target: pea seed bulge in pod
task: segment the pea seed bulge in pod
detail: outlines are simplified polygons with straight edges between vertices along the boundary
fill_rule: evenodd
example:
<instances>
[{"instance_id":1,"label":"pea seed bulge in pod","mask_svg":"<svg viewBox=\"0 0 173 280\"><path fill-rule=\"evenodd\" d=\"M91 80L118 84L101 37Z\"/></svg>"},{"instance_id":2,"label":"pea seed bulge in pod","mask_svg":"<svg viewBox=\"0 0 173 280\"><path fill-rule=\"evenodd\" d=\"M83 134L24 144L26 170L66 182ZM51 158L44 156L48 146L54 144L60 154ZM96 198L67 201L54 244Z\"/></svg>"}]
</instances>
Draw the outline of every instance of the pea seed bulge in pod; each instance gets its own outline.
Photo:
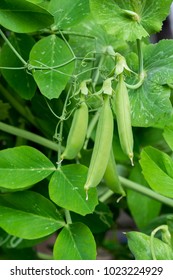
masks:
<instances>
[{"instance_id":1,"label":"pea seed bulge in pod","mask_svg":"<svg viewBox=\"0 0 173 280\"><path fill-rule=\"evenodd\" d=\"M0 232L0 260L169 260L173 259L173 109L173 28L172 0L121 1L117 0L15 0L0 0L0 7Z\"/></svg>"}]
</instances>

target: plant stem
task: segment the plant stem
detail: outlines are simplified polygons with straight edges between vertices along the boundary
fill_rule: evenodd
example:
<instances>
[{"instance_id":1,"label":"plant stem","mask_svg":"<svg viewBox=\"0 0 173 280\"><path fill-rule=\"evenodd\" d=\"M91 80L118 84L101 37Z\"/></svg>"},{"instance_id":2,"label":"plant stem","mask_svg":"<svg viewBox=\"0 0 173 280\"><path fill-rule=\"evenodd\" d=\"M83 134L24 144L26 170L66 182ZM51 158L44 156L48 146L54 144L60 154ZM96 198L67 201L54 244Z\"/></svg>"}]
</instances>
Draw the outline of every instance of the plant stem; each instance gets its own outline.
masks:
<instances>
[{"instance_id":1,"label":"plant stem","mask_svg":"<svg viewBox=\"0 0 173 280\"><path fill-rule=\"evenodd\" d=\"M5 35L0 28L0 34L5 41L11 49L19 59L24 65L25 66L27 67L27 63L16 50Z\"/></svg>"},{"instance_id":2,"label":"plant stem","mask_svg":"<svg viewBox=\"0 0 173 280\"><path fill-rule=\"evenodd\" d=\"M138 192L147 196L158 201L167 205L171 207L173 207L173 199L168 198L157 193L148 188L145 187L137 183L131 181L127 179L120 176L119 177L120 181L124 188L128 188Z\"/></svg>"},{"instance_id":3,"label":"plant stem","mask_svg":"<svg viewBox=\"0 0 173 280\"><path fill-rule=\"evenodd\" d=\"M72 219L71 218L70 211L66 209L64 209L65 213L66 220L67 224L72 224Z\"/></svg>"},{"instance_id":4,"label":"plant stem","mask_svg":"<svg viewBox=\"0 0 173 280\"><path fill-rule=\"evenodd\" d=\"M10 103L16 110L17 111L26 119L37 128L38 128L38 125L36 124L34 116L33 116L28 107L22 104L15 98L0 84L0 91L2 94Z\"/></svg>"},{"instance_id":5,"label":"plant stem","mask_svg":"<svg viewBox=\"0 0 173 280\"><path fill-rule=\"evenodd\" d=\"M95 87L98 81L100 73L100 69L105 59L105 54L102 54L98 65L97 69L94 74L93 83L93 87L95 90Z\"/></svg>"},{"instance_id":6,"label":"plant stem","mask_svg":"<svg viewBox=\"0 0 173 280\"><path fill-rule=\"evenodd\" d=\"M137 39L137 48L138 52L139 66L139 76L140 78L142 74L143 77L143 55L141 43L141 40Z\"/></svg>"},{"instance_id":7,"label":"plant stem","mask_svg":"<svg viewBox=\"0 0 173 280\"><path fill-rule=\"evenodd\" d=\"M51 255L39 252L37 252L37 257L42 260L53 260L53 256Z\"/></svg>"},{"instance_id":8,"label":"plant stem","mask_svg":"<svg viewBox=\"0 0 173 280\"><path fill-rule=\"evenodd\" d=\"M37 135L33 133L26 131L22 129L17 128L10 125L6 124L2 122L0 122L0 130L2 130L3 131L19 137L21 137L30 141L32 141L46 147L55 151L58 151L58 145L52 141L49 140L43 137Z\"/></svg>"}]
</instances>

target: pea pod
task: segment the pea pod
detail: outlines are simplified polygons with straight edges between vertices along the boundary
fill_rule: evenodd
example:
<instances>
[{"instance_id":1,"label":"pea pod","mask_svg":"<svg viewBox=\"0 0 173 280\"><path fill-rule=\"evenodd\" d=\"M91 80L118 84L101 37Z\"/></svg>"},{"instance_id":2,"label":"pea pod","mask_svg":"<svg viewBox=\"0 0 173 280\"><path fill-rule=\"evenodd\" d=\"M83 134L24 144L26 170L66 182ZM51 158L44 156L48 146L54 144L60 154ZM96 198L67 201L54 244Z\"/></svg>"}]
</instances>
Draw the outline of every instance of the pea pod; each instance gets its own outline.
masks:
<instances>
[{"instance_id":1,"label":"pea pod","mask_svg":"<svg viewBox=\"0 0 173 280\"><path fill-rule=\"evenodd\" d=\"M89 188L95 187L99 184L103 177L108 163L111 148L112 144L113 132L113 117L111 108L110 103L109 96L105 94L103 106L101 109L99 118L97 126L96 133L95 141L92 155L88 171L87 179L84 188L87 194Z\"/></svg>"},{"instance_id":2,"label":"pea pod","mask_svg":"<svg viewBox=\"0 0 173 280\"><path fill-rule=\"evenodd\" d=\"M109 188L115 193L117 193L123 196L125 196L125 192L122 187L119 180L117 170L116 164L113 152L113 149L111 149L109 160L107 165L106 170L103 177L105 182L108 187Z\"/></svg>"},{"instance_id":3,"label":"pea pod","mask_svg":"<svg viewBox=\"0 0 173 280\"><path fill-rule=\"evenodd\" d=\"M68 135L66 147L62 155L61 156L62 159L74 159L78 154L82 148L84 143L87 131L88 121L88 108L85 102L83 101L82 101L79 107L80 108L77 108L74 114L74 115L71 127Z\"/></svg>"},{"instance_id":4,"label":"pea pod","mask_svg":"<svg viewBox=\"0 0 173 280\"><path fill-rule=\"evenodd\" d=\"M131 162L132 166L133 164L133 136L131 122L131 113L130 104L127 87L124 81L123 74L119 74L119 81L116 89L115 102L115 107L119 136L120 142L122 149L126 155L130 158Z\"/></svg>"}]
</instances>

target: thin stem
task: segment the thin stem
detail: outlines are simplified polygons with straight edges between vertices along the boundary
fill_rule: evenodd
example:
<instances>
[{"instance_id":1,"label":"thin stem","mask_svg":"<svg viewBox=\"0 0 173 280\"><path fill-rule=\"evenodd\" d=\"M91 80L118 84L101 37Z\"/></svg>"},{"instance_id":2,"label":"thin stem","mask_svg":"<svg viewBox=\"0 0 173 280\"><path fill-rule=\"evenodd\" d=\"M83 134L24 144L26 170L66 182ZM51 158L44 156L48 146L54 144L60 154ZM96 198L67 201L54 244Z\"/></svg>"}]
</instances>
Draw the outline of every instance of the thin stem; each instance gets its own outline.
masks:
<instances>
[{"instance_id":1,"label":"thin stem","mask_svg":"<svg viewBox=\"0 0 173 280\"><path fill-rule=\"evenodd\" d=\"M51 255L40 252L37 252L37 257L42 260L53 260L53 256Z\"/></svg>"},{"instance_id":2,"label":"thin stem","mask_svg":"<svg viewBox=\"0 0 173 280\"><path fill-rule=\"evenodd\" d=\"M98 81L100 73L100 69L104 62L105 58L105 54L102 54L98 65L97 69L94 74L93 83L93 87L95 90L95 87Z\"/></svg>"},{"instance_id":3,"label":"thin stem","mask_svg":"<svg viewBox=\"0 0 173 280\"><path fill-rule=\"evenodd\" d=\"M21 137L30 141L37 143L50 149L56 151L58 151L58 145L52 141L49 140L43 137L37 135L33 133L26 131L22 129L17 128L10 125L6 124L2 122L0 122L0 130L2 130L3 131L19 137Z\"/></svg>"},{"instance_id":4,"label":"thin stem","mask_svg":"<svg viewBox=\"0 0 173 280\"><path fill-rule=\"evenodd\" d=\"M71 85L67 93L67 94L64 104L60 122L59 140L58 149L58 168L62 167L61 166L61 162L62 162L61 158L62 146L62 141L63 131L64 121L66 117L66 109L69 98L71 91L72 87L72 83Z\"/></svg>"},{"instance_id":5,"label":"thin stem","mask_svg":"<svg viewBox=\"0 0 173 280\"><path fill-rule=\"evenodd\" d=\"M27 65L27 63L16 50L5 35L0 28L0 34L5 41L11 49L19 59L26 67Z\"/></svg>"},{"instance_id":6,"label":"thin stem","mask_svg":"<svg viewBox=\"0 0 173 280\"><path fill-rule=\"evenodd\" d=\"M70 211L66 209L64 209L66 220L67 224L72 224L72 219L71 218Z\"/></svg>"},{"instance_id":7,"label":"thin stem","mask_svg":"<svg viewBox=\"0 0 173 280\"><path fill-rule=\"evenodd\" d=\"M131 181L127 179L120 176L119 177L120 181L124 188L128 188L138 192L147 196L158 201L167 205L171 207L173 207L173 199L168 198L157 193L148 188L145 187L137 183Z\"/></svg>"},{"instance_id":8,"label":"thin stem","mask_svg":"<svg viewBox=\"0 0 173 280\"><path fill-rule=\"evenodd\" d=\"M99 197L99 201L102 202L104 202L108 199L114 194L113 191L109 190L106 191L106 192Z\"/></svg>"},{"instance_id":9,"label":"thin stem","mask_svg":"<svg viewBox=\"0 0 173 280\"><path fill-rule=\"evenodd\" d=\"M137 48L138 52L139 66L139 76L141 76L143 72L143 54L142 49L141 40L137 39Z\"/></svg>"},{"instance_id":10,"label":"thin stem","mask_svg":"<svg viewBox=\"0 0 173 280\"><path fill-rule=\"evenodd\" d=\"M91 135L93 131L93 130L95 127L99 117L99 113L100 113L98 110L91 120L89 125L88 128L85 142L84 147L84 149L87 149L88 142Z\"/></svg>"}]
</instances>

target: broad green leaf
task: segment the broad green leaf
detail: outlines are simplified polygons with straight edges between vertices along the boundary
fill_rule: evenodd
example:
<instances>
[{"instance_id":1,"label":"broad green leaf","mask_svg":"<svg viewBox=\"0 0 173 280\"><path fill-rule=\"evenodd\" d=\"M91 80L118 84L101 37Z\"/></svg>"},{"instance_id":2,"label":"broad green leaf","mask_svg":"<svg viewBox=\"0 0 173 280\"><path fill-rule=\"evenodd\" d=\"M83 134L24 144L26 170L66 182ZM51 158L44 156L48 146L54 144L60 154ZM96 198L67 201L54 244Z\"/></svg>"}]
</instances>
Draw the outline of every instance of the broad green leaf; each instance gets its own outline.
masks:
<instances>
[{"instance_id":1,"label":"broad green leaf","mask_svg":"<svg viewBox=\"0 0 173 280\"><path fill-rule=\"evenodd\" d=\"M171 0L161 0L156 2L152 0L141 0L137 1L133 0L90 0L90 5L91 11L95 17L99 24L103 25L106 29L108 33L113 35L124 40L133 41L145 37L149 34L154 33L160 31L162 26L162 22L166 17L169 14L170 6L172 2Z\"/></svg>"},{"instance_id":2,"label":"broad green leaf","mask_svg":"<svg viewBox=\"0 0 173 280\"><path fill-rule=\"evenodd\" d=\"M152 260L151 247L150 240L150 236L148 236L142 233L133 231L134 232L128 232L126 235L128 240L128 244L129 248L133 254L136 260ZM156 238L154 238L154 250L156 257L157 260L173 260L173 252L170 246L167 245L167 244L160 240Z\"/></svg>"},{"instance_id":3,"label":"broad green leaf","mask_svg":"<svg viewBox=\"0 0 173 280\"><path fill-rule=\"evenodd\" d=\"M89 197L86 201L86 193L84 190L84 185L86 180L87 172L87 167L77 164L72 164L70 165L63 166L55 172L51 178L49 185L49 193L51 200L55 202L57 205L74 212L84 215L88 214L93 212L98 202L97 199L97 192L96 188L91 189L89 193Z\"/></svg>"},{"instance_id":4,"label":"broad green leaf","mask_svg":"<svg viewBox=\"0 0 173 280\"><path fill-rule=\"evenodd\" d=\"M97 22L105 27L106 31L110 34L117 38L122 40L133 41L137 39L148 36L147 32L140 23L129 16L127 14L119 5L119 1L109 0L90 0L90 4L91 12L96 19ZM128 10L127 7L126 10Z\"/></svg>"},{"instance_id":5,"label":"broad green leaf","mask_svg":"<svg viewBox=\"0 0 173 280\"><path fill-rule=\"evenodd\" d=\"M142 172L146 180L152 189L160 194L168 197L173 198L173 161L167 154L156 149L152 147L147 147L142 150L141 155L140 164L142 168Z\"/></svg>"},{"instance_id":6,"label":"broad green leaf","mask_svg":"<svg viewBox=\"0 0 173 280\"><path fill-rule=\"evenodd\" d=\"M139 193L129 189L128 191L127 189L127 200L128 206L136 223L137 227L141 229L148 225L154 218L158 216L161 207L161 203L160 203L155 200L143 195ZM134 166L132 171L130 175L130 179L133 181L138 183L144 186L148 187L145 180L141 173L141 169L139 165L138 164Z\"/></svg>"},{"instance_id":7,"label":"broad green leaf","mask_svg":"<svg viewBox=\"0 0 173 280\"><path fill-rule=\"evenodd\" d=\"M162 127L169 122L172 115L172 106L170 100L170 89L165 85L173 80L173 55L172 57L173 40L163 40L158 43L153 45L151 44L143 47L144 61L144 67L145 77L144 82L141 87L135 90L129 90L129 94L130 98L132 113L132 125L135 126L145 127L157 125ZM129 85L135 83L133 75L128 81ZM133 67L134 60L132 56L130 64Z\"/></svg>"},{"instance_id":8,"label":"broad green leaf","mask_svg":"<svg viewBox=\"0 0 173 280\"><path fill-rule=\"evenodd\" d=\"M0 24L4 27L12 31L19 33L28 33L38 31L43 28L48 27L53 23L53 17L49 12L42 8L30 2L23 0L1 0L0 3Z\"/></svg>"},{"instance_id":9,"label":"broad green leaf","mask_svg":"<svg viewBox=\"0 0 173 280\"><path fill-rule=\"evenodd\" d=\"M113 215L109 208L106 204L100 202L96 207L93 213L85 216L82 216L72 212L71 214L72 220L73 221L77 222L81 222L87 225L93 233L99 233L107 231L109 229L110 229L114 222L113 219Z\"/></svg>"},{"instance_id":10,"label":"broad green leaf","mask_svg":"<svg viewBox=\"0 0 173 280\"><path fill-rule=\"evenodd\" d=\"M77 0L73 1L69 0L51 0L49 6L49 12L54 15L55 20L55 24L56 28L61 29L63 29L78 23L78 22L82 21L85 16L89 13L89 5L88 0Z\"/></svg>"},{"instance_id":11,"label":"broad green leaf","mask_svg":"<svg viewBox=\"0 0 173 280\"><path fill-rule=\"evenodd\" d=\"M0 151L0 187L7 189L13 190L17 190L29 187L42 180L52 173L55 169L54 165L51 162L48 158L39 151L34 148L27 146L22 146L20 147L10 148Z\"/></svg>"},{"instance_id":12,"label":"broad green leaf","mask_svg":"<svg viewBox=\"0 0 173 280\"><path fill-rule=\"evenodd\" d=\"M59 260L95 260L96 258L96 246L94 238L92 234L87 226L81 223L73 223L75 224L70 224L64 227L60 233L59 234L55 243L53 251L54 259Z\"/></svg>"},{"instance_id":13,"label":"broad green leaf","mask_svg":"<svg viewBox=\"0 0 173 280\"><path fill-rule=\"evenodd\" d=\"M36 90L36 84L31 74L27 73L26 69L21 69L20 71L20 68L24 66L23 64L12 50L8 45L9 44L4 44L1 50L0 55L0 67L4 67L15 68L13 69L1 69L1 72L4 77L10 86L23 98L27 99L31 99L33 96ZM30 51L33 46L35 42L31 36L24 34L12 34L9 38L9 40L15 49L21 56L25 61L28 61Z\"/></svg>"},{"instance_id":14,"label":"broad green leaf","mask_svg":"<svg viewBox=\"0 0 173 280\"><path fill-rule=\"evenodd\" d=\"M0 226L8 233L15 236L26 239L35 239L43 237L48 235L54 232L58 229L64 226L64 222L60 214L54 205L47 199L41 195L35 192L26 191L9 194L2 194L0 197Z\"/></svg>"},{"instance_id":15,"label":"broad green leaf","mask_svg":"<svg viewBox=\"0 0 173 280\"><path fill-rule=\"evenodd\" d=\"M167 125L169 126L165 126L163 135L165 140L166 140L166 141L171 149L172 151L173 149L173 125Z\"/></svg>"},{"instance_id":16,"label":"broad green leaf","mask_svg":"<svg viewBox=\"0 0 173 280\"><path fill-rule=\"evenodd\" d=\"M32 49L30 55L30 64L37 68L36 70L33 70L33 75L36 82L40 90L43 95L50 99L54 98L58 98L61 93L65 88L74 70L74 62L73 56L66 43L55 35L51 35L44 38L37 42Z\"/></svg>"}]
</instances>

